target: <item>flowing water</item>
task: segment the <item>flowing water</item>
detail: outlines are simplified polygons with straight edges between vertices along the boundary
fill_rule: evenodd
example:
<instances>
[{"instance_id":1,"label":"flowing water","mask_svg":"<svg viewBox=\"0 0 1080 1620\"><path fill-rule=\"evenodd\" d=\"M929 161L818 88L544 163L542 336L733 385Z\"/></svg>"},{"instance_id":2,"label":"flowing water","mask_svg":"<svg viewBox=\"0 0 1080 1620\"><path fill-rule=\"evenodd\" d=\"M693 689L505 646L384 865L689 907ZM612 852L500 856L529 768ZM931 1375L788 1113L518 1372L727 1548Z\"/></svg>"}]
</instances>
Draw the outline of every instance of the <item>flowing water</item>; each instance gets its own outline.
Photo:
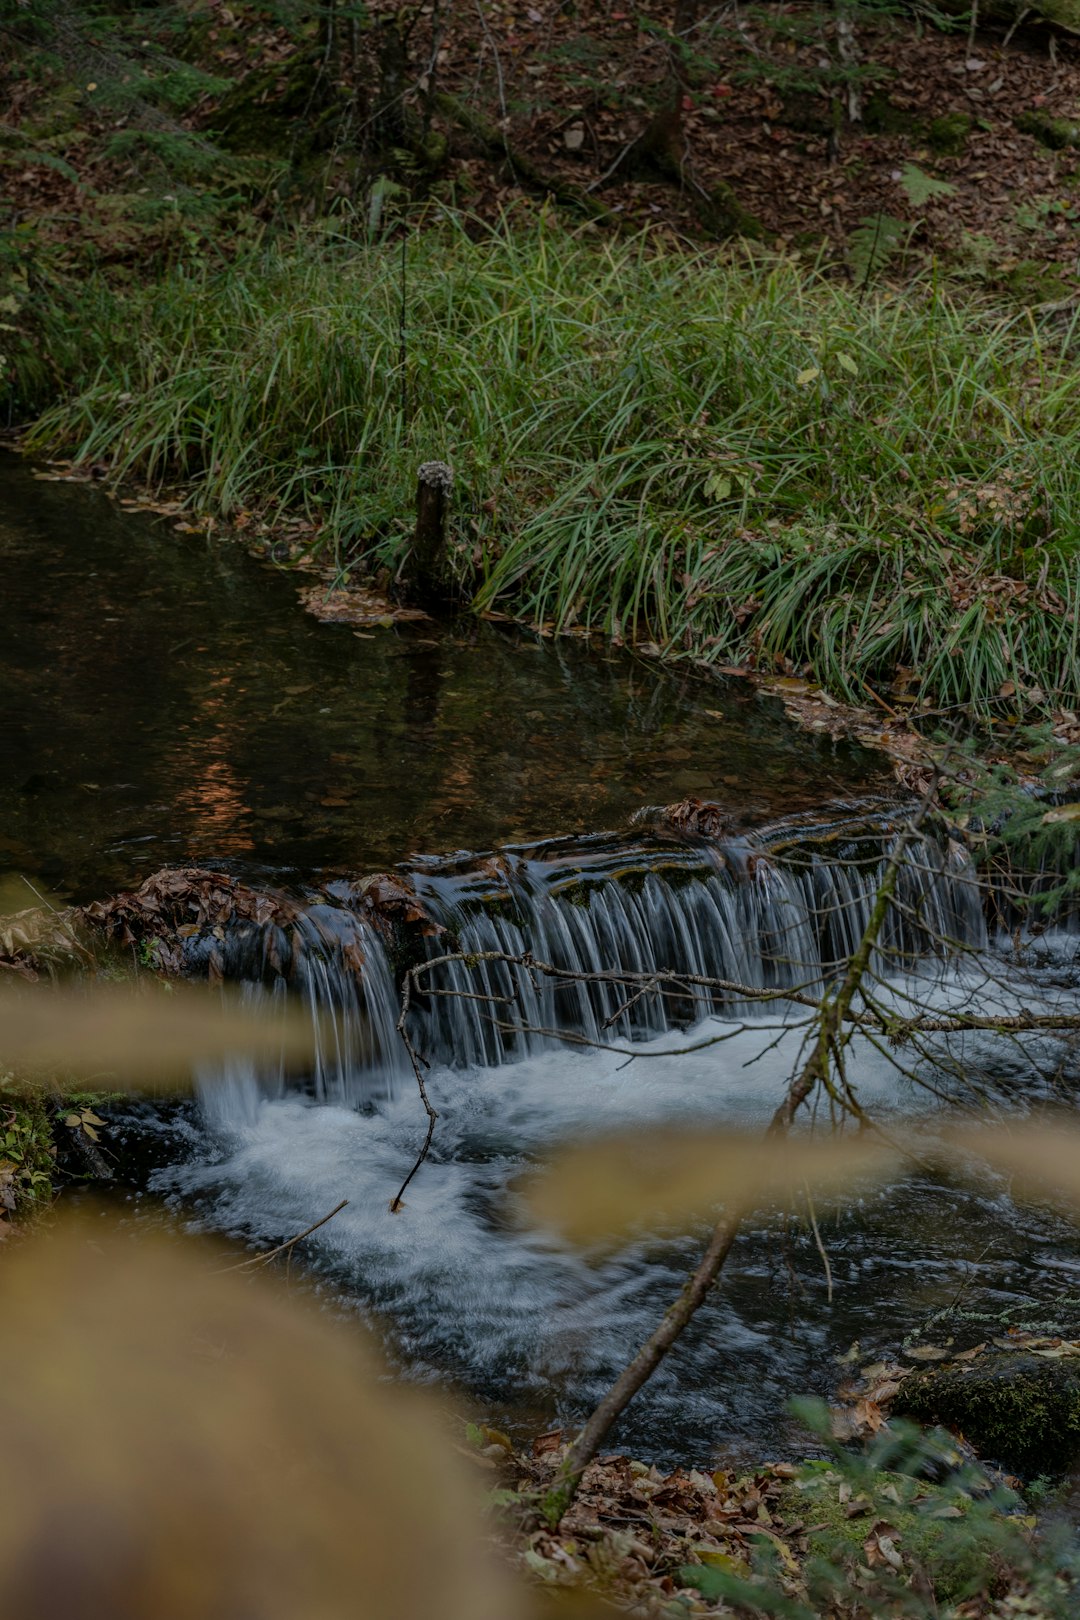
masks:
<instances>
[{"instance_id":1,"label":"flowing water","mask_svg":"<svg viewBox=\"0 0 1080 1620\"><path fill-rule=\"evenodd\" d=\"M292 989L334 1021L315 1071L296 1083L242 1069L207 1078L198 1107L137 1111L122 1128L157 1160L151 1188L189 1219L263 1246L302 1230L346 1197L349 1204L304 1247L329 1302L371 1319L407 1376L447 1380L518 1431L579 1418L648 1332L695 1257L702 1235L636 1240L605 1256L584 1255L526 1222L516 1178L555 1142L614 1126L766 1120L790 1072L799 1044L798 1007L750 1008L734 990L630 997L607 982L586 990L500 963L436 970L410 1024L439 1116L432 1151L395 1216L387 1206L415 1160L427 1121L394 1024L399 1002L392 965L348 879L402 861L430 914L470 952L532 953L558 969L646 971L651 965L778 989L821 984L862 933L889 836L878 763L792 730L774 707L737 687L662 674L638 660L506 634L488 626L352 630L318 625L297 611L292 582L232 550L120 512L97 491L35 480L21 463L0 465L0 681L5 764L0 782L0 875L8 901L27 877L66 899L99 896L168 862L207 861L301 896L305 912L289 938L236 929L223 946L227 970L267 1004ZM790 1393L831 1390L849 1344L887 1351L954 1301L989 1320L1080 1311L1080 1265L1073 1228L1051 1209L1017 1211L1000 1184L918 1176L862 1195L821 1227L832 1271L832 1301L815 1239L802 1221L762 1220L739 1238L723 1283L626 1418L618 1439L658 1458L795 1451L805 1444L783 1416ZM874 969L893 1004L1048 1005L1075 995L1080 969L1075 936L1047 935L1018 962L986 935L979 895L962 851L927 838L917 845ZM1070 1093L1074 1055L1048 1040L1020 1048L971 1035L941 1042L905 1076L864 1042L850 1058L863 1103L894 1118L923 1112L976 1074L1003 1099ZM633 813L693 792L725 805L725 835L691 841ZM969 947L964 958L940 950L942 937Z\"/></svg>"}]
</instances>

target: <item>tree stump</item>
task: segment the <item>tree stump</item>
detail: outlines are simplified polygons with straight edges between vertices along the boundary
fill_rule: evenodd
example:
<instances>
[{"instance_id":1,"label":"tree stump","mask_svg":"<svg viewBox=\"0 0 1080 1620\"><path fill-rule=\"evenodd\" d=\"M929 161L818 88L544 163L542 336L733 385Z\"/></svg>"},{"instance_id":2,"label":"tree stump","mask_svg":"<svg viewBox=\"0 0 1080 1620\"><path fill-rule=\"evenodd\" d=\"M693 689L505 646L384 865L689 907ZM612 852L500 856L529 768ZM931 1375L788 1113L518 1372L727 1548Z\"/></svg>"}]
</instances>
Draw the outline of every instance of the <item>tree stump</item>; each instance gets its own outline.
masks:
<instances>
[{"instance_id":1,"label":"tree stump","mask_svg":"<svg viewBox=\"0 0 1080 1620\"><path fill-rule=\"evenodd\" d=\"M452 469L443 461L431 461L420 465L418 472L416 524L411 549L402 567L400 578L402 593L406 600L431 612L446 611L454 597L454 583L447 546L446 521L448 501L453 482Z\"/></svg>"}]
</instances>

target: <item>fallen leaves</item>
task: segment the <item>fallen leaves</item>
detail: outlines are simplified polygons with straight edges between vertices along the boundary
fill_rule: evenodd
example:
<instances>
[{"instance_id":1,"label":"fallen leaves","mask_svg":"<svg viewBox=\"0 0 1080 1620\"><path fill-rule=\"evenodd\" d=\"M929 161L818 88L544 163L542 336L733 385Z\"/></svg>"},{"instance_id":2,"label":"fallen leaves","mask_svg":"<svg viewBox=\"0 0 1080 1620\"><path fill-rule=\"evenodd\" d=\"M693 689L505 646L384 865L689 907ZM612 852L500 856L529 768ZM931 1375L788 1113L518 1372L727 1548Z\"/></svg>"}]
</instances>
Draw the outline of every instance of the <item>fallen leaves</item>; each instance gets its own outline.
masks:
<instances>
[{"instance_id":1,"label":"fallen leaves","mask_svg":"<svg viewBox=\"0 0 1080 1620\"><path fill-rule=\"evenodd\" d=\"M371 587L355 585L337 586L319 584L301 587L298 593L301 602L308 612L323 622L388 627L394 623L429 619L429 615L417 608L397 605Z\"/></svg>"},{"instance_id":2,"label":"fallen leaves","mask_svg":"<svg viewBox=\"0 0 1080 1620\"><path fill-rule=\"evenodd\" d=\"M383 872L369 875L345 885L344 889L353 904L364 913L383 935L388 937L401 927L414 930L424 937L436 937L445 933L443 926L433 919L407 880L396 874Z\"/></svg>"},{"instance_id":3,"label":"fallen leaves","mask_svg":"<svg viewBox=\"0 0 1080 1620\"><path fill-rule=\"evenodd\" d=\"M0 918L0 970L11 972L30 982L36 982L44 967L54 964L86 963L90 955L77 929L77 913L70 909L29 908Z\"/></svg>"},{"instance_id":4,"label":"fallen leaves","mask_svg":"<svg viewBox=\"0 0 1080 1620\"><path fill-rule=\"evenodd\" d=\"M657 818L662 824L681 834L711 838L719 837L730 831L731 819L731 810L713 802L691 797L678 803L661 809Z\"/></svg>"},{"instance_id":5,"label":"fallen leaves","mask_svg":"<svg viewBox=\"0 0 1080 1620\"><path fill-rule=\"evenodd\" d=\"M154 967L173 975L183 972L185 964L185 942L210 934L223 943L225 929L239 921L284 927L296 921L301 909L281 893L256 890L221 871L196 867L165 868L147 878L139 888L84 907L77 915L113 942L126 948L149 942L152 946Z\"/></svg>"},{"instance_id":6,"label":"fallen leaves","mask_svg":"<svg viewBox=\"0 0 1080 1620\"><path fill-rule=\"evenodd\" d=\"M678 1467L668 1472L623 1455L607 1455L589 1465L576 1498L557 1530L535 1529L526 1533L520 1553L527 1567L546 1584L560 1586L603 1585L622 1605L649 1604L639 1612L651 1613L657 1598L669 1600L680 1588L694 1587L693 1572L717 1571L743 1580L752 1576L753 1560L768 1548L775 1558L782 1582L794 1593L800 1582L800 1559L806 1553L805 1525L781 1504L796 1470L787 1464L739 1475L728 1471ZM516 1457L515 1499L522 1504L544 1492L566 1449L556 1431L534 1443L532 1458Z\"/></svg>"}]
</instances>

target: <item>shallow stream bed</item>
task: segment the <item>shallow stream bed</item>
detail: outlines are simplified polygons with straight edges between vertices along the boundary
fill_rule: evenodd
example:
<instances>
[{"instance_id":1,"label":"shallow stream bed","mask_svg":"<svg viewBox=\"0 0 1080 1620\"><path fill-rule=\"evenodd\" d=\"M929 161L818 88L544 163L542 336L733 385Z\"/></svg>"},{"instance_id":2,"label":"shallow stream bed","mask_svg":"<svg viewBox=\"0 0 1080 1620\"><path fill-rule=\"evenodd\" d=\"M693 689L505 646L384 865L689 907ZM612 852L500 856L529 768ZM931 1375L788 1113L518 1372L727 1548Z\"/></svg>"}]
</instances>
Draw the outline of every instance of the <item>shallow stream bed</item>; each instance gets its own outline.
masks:
<instances>
[{"instance_id":1,"label":"shallow stream bed","mask_svg":"<svg viewBox=\"0 0 1080 1620\"><path fill-rule=\"evenodd\" d=\"M13 456L0 460L0 884L7 909L34 901L25 881L66 901L98 898L167 864L222 865L253 882L301 890L335 873L359 875L409 858L623 826L639 807L699 795L719 800L736 830L886 786L878 759L795 731L775 704L738 686L668 673L623 652L602 653L471 622L354 630L318 624L297 608L295 581L229 546L178 533L168 522L125 513L94 488L40 480ZM593 1260L526 1226L512 1185L521 1168L560 1139L613 1125L766 1118L794 1061L794 1042L750 1029L734 1041L676 1060L544 1047L510 1062L436 1062L429 1083L441 1114L436 1147L396 1217L386 1207L414 1156L425 1123L411 1079L393 1058L338 1094L273 1093L240 1072L180 1110L140 1109L120 1125L133 1165L156 1166L131 1203L151 1219L162 1198L182 1217L261 1246L292 1236L346 1197L350 1204L307 1245L306 1260L333 1305L372 1320L406 1375L447 1380L516 1432L578 1419L652 1326L694 1257L701 1235L633 1244ZM1026 1310L1080 1313L1080 1256L1073 1227L1051 1210L1017 1212L1003 1186L917 1177L874 1191L822 1228L832 1268L832 1302L815 1240L802 1224L764 1222L740 1238L722 1286L629 1414L618 1439L658 1459L796 1453L805 1443L784 1414L791 1393L830 1392L854 1339L870 1359L920 1328L939 1336L933 1314L954 1303L1005 1322ZM970 1049L958 1054L1014 1089L1043 1089L1060 1053ZM896 1117L925 1108L925 1098L864 1050L856 1074L864 1099ZM1039 995L1076 995L1076 940L1047 940L1035 979ZM635 902L643 919L660 904L647 888ZM665 898L670 938L682 926Z\"/></svg>"}]
</instances>

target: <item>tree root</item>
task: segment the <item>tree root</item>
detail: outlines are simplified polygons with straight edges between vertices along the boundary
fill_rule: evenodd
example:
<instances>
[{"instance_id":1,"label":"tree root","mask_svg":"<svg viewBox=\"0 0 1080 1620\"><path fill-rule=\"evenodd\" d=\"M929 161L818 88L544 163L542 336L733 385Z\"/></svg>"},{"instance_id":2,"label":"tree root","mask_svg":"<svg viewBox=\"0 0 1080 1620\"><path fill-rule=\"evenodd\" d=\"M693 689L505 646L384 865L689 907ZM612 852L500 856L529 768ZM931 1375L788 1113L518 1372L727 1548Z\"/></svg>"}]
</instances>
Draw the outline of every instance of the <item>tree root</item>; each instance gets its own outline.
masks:
<instances>
[{"instance_id":1,"label":"tree root","mask_svg":"<svg viewBox=\"0 0 1080 1620\"><path fill-rule=\"evenodd\" d=\"M511 147L507 134L496 124L455 96L446 92L437 92L434 97L434 108L441 116L465 131L482 145L489 156L506 162L520 182L529 189L553 197L557 203L598 223L617 225L623 223L618 216L575 187L543 171L526 155Z\"/></svg>"}]
</instances>

